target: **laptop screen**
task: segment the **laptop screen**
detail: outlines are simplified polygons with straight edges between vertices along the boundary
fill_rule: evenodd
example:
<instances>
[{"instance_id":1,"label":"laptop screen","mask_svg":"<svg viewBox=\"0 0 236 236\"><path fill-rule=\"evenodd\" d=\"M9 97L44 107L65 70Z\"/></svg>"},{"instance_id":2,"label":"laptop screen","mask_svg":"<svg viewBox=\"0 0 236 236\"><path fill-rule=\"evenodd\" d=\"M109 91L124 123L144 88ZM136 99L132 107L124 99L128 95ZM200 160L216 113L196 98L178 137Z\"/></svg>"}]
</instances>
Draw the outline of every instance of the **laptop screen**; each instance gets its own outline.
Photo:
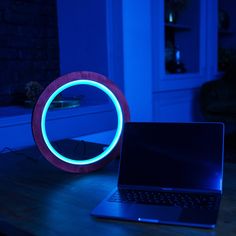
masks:
<instances>
[{"instance_id":1,"label":"laptop screen","mask_svg":"<svg viewBox=\"0 0 236 236\"><path fill-rule=\"evenodd\" d=\"M223 154L223 136L224 129L223 124L219 123L130 123L125 124L121 155L120 170L118 184L123 185L149 186L165 188L172 188L212 190L222 190Z\"/></svg>"}]
</instances>

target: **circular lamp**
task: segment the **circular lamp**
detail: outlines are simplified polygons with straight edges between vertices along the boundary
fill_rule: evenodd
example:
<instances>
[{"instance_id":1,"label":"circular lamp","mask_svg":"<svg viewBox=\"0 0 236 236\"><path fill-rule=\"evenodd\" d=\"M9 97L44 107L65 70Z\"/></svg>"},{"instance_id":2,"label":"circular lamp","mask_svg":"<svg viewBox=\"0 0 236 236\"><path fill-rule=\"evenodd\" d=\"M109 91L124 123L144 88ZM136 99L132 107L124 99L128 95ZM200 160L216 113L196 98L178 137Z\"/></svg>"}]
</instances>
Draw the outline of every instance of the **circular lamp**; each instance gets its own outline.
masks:
<instances>
[{"instance_id":1,"label":"circular lamp","mask_svg":"<svg viewBox=\"0 0 236 236\"><path fill-rule=\"evenodd\" d=\"M119 155L121 141L121 137L124 123L129 121L130 117L128 106L125 97L115 84L113 83L104 76L100 74L92 72L74 72L60 77L47 86L40 96L34 108L32 119L32 126L33 136L38 147L41 152L47 160L57 167L68 172L81 173L85 173L96 170L100 168ZM105 93L110 99L114 105L117 116L117 127L113 139L107 148L100 154L89 159L83 160L75 160L67 157L59 153L51 144L48 137L46 127L46 118L49 107L55 98L63 91L69 87L84 85L95 87Z\"/></svg>"}]
</instances>

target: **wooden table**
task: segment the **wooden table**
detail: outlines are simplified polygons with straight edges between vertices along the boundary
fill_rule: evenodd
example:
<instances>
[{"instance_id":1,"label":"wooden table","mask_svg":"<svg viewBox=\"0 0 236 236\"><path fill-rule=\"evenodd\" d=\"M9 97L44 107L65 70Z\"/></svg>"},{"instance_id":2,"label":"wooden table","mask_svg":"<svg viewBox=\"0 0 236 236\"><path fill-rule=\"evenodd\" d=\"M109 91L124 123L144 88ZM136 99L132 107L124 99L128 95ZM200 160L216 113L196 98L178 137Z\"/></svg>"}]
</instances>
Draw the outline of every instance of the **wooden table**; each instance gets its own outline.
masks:
<instances>
[{"instance_id":1,"label":"wooden table","mask_svg":"<svg viewBox=\"0 0 236 236\"><path fill-rule=\"evenodd\" d=\"M115 187L117 179L118 159L112 162L100 171L84 175L72 174L60 171L46 161L37 150L36 147L16 153L12 152L0 155L0 218L11 225L34 235L91 235L102 236L106 235L121 236L140 235L183 236L188 235L208 236L217 235L236 236L236 164L225 164L224 191L217 228L213 230L209 230L187 227L160 225L140 223L121 221L96 219L90 216L91 210ZM0 223L0 232L3 230Z\"/></svg>"}]
</instances>

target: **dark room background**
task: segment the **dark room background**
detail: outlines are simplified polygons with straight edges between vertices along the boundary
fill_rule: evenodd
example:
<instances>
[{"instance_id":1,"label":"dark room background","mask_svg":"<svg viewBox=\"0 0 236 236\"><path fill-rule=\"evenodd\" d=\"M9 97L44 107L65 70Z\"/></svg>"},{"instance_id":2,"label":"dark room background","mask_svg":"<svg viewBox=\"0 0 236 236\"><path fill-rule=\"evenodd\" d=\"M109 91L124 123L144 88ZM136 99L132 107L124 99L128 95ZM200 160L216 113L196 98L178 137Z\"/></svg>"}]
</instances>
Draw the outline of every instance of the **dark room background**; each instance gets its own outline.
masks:
<instances>
[{"instance_id":1,"label":"dark room background","mask_svg":"<svg viewBox=\"0 0 236 236\"><path fill-rule=\"evenodd\" d=\"M2 0L0 3L0 106L19 104L23 103L25 99L25 87L28 82L33 81L38 81L43 87L45 86L59 75L59 58L58 35L56 0Z\"/></svg>"}]
</instances>

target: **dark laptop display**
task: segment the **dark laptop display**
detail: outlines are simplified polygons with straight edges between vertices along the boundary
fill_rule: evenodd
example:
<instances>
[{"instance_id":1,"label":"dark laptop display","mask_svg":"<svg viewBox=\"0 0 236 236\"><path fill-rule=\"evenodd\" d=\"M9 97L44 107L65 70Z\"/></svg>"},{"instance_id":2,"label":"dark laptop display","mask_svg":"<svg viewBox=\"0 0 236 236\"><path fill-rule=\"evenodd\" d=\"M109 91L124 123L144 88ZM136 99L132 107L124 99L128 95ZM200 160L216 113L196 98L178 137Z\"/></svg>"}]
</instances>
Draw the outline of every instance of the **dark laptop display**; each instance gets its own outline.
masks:
<instances>
[{"instance_id":1,"label":"dark laptop display","mask_svg":"<svg viewBox=\"0 0 236 236\"><path fill-rule=\"evenodd\" d=\"M203 190L222 190L222 134L221 130L222 126L209 124L205 125L201 124L188 124L162 123L156 124L148 123L141 125L138 123L131 123L125 127L125 134L122 149L122 157L120 166L119 185L133 185L152 186L166 188L177 188Z\"/></svg>"},{"instance_id":2,"label":"dark laptop display","mask_svg":"<svg viewBox=\"0 0 236 236\"><path fill-rule=\"evenodd\" d=\"M100 217L129 220L144 222L181 225L210 228L215 227L222 193L223 164L224 128L223 123L131 123L125 124L124 131L117 189L105 199L92 211L92 215Z\"/></svg>"}]
</instances>

